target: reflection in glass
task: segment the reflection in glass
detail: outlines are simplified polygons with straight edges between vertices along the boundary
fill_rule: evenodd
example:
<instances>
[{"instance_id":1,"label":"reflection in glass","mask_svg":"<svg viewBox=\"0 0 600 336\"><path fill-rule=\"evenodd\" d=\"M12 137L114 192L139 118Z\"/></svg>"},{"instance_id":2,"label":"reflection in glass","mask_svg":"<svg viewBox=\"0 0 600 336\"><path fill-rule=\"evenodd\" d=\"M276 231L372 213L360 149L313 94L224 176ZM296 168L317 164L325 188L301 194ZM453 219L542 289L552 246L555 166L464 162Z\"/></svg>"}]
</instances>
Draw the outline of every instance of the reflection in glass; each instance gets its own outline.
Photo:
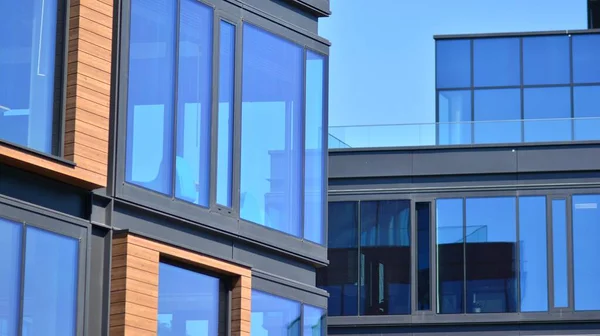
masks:
<instances>
[{"instance_id":1,"label":"reflection in glass","mask_svg":"<svg viewBox=\"0 0 600 336\"><path fill-rule=\"evenodd\" d=\"M517 261L516 248L516 201L514 197L491 197L487 198L467 198L466 203L466 297L467 313L501 313L517 311L517 277L515 266Z\"/></svg>"},{"instance_id":2,"label":"reflection in glass","mask_svg":"<svg viewBox=\"0 0 600 336\"><path fill-rule=\"evenodd\" d=\"M22 224L16 223L6 220L0 218L0 254L2 258L0 265L0 300L0 324L5 335L17 335L19 319L20 303L20 287L21 281L20 277L21 261Z\"/></svg>"},{"instance_id":3,"label":"reflection in glass","mask_svg":"<svg viewBox=\"0 0 600 336\"><path fill-rule=\"evenodd\" d=\"M305 149L305 174L304 197L305 201L304 208L304 238L319 244L323 243L324 230L323 219L323 209L325 192L324 187L324 141L324 93L325 57L307 50L306 71L306 84Z\"/></svg>"},{"instance_id":4,"label":"reflection in glass","mask_svg":"<svg viewBox=\"0 0 600 336\"><path fill-rule=\"evenodd\" d=\"M220 25L219 77L219 93L217 143L217 160L216 203L228 207L232 207L232 180L233 170L232 166L233 154L233 124L234 102L235 38L235 26L221 20Z\"/></svg>"},{"instance_id":5,"label":"reflection in glass","mask_svg":"<svg viewBox=\"0 0 600 336\"><path fill-rule=\"evenodd\" d=\"M464 312L464 248L463 207L463 199L438 199L436 202L436 222L437 252L437 303L438 313L447 314L455 314Z\"/></svg>"},{"instance_id":6,"label":"reflection in glass","mask_svg":"<svg viewBox=\"0 0 600 336\"><path fill-rule=\"evenodd\" d=\"M570 63L569 38L566 34L559 36L545 36L527 37L523 38L523 84L528 85L553 84L566 84L570 82Z\"/></svg>"},{"instance_id":7,"label":"reflection in glass","mask_svg":"<svg viewBox=\"0 0 600 336\"><path fill-rule=\"evenodd\" d=\"M302 199L303 169L302 160L304 149L302 129L303 119L303 80L304 72L303 49L299 46L249 24L245 24L243 44L242 114L241 127L240 217L245 220L269 227L296 236L302 235L300 219L303 208Z\"/></svg>"},{"instance_id":8,"label":"reflection in glass","mask_svg":"<svg viewBox=\"0 0 600 336\"><path fill-rule=\"evenodd\" d=\"M417 270L417 310L431 310L431 291L430 287L431 271L431 228L431 202L417 202L415 206L417 233L417 261L418 265Z\"/></svg>"},{"instance_id":9,"label":"reflection in glass","mask_svg":"<svg viewBox=\"0 0 600 336\"><path fill-rule=\"evenodd\" d=\"M300 312L301 306L299 302L294 301L255 290L252 290L251 332L251 336L300 336L301 330L301 316Z\"/></svg>"},{"instance_id":10,"label":"reflection in glass","mask_svg":"<svg viewBox=\"0 0 600 336\"><path fill-rule=\"evenodd\" d=\"M360 250L361 254L360 281L360 315L391 315L410 314L410 283L411 270L410 239L410 200L394 200L392 201L361 201L360 206Z\"/></svg>"},{"instance_id":11,"label":"reflection in glass","mask_svg":"<svg viewBox=\"0 0 600 336\"><path fill-rule=\"evenodd\" d=\"M327 335L325 319L326 319L326 313L324 309L304 304L303 309L303 336L325 336Z\"/></svg>"},{"instance_id":12,"label":"reflection in glass","mask_svg":"<svg viewBox=\"0 0 600 336\"><path fill-rule=\"evenodd\" d=\"M574 121L574 140L596 140L600 139L600 86L577 86L573 88L574 100L574 115L576 119Z\"/></svg>"},{"instance_id":13,"label":"reflection in glass","mask_svg":"<svg viewBox=\"0 0 600 336\"><path fill-rule=\"evenodd\" d=\"M172 190L173 119L175 49L176 1L160 0L150 2L142 0L131 0L128 93L125 178L127 182L165 194L171 194Z\"/></svg>"},{"instance_id":14,"label":"reflection in glass","mask_svg":"<svg viewBox=\"0 0 600 336\"><path fill-rule=\"evenodd\" d=\"M483 90L475 90L474 105L474 135L475 143L502 143L521 142L521 94L520 89L487 89Z\"/></svg>"},{"instance_id":15,"label":"reflection in glass","mask_svg":"<svg viewBox=\"0 0 600 336\"><path fill-rule=\"evenodd\" d=\"M57 36L63 36L63 32L57 30L57 12L58 4L56 0L23 0L19 1L0 1L3 29L0 40L0 139L47 153L53 153L53 138L55 83L55 60L57 53L56 42Z\"/></svg>"},{"instance_id":16,"label":"reflection in glass","mask_svg":"<svg viewBox=\"0 0 600 336\"><path fill-rule=\"evenodd\" d=\"M471 40L438 40L436 43L436 88L463 88L471 86Z\"/></svg>"},{"instance_id":17,"label":"reflection in glass","mask_svg":"<svg viewBox=\"0 0 600 336\"><path fill-rule=\"evenodd\" d=\"M24 334L31 335L64 336L75 335L77 322L78 260L79 240L28 226L26 230L26 240L23 321Z\"/></svg>"},{"instance_id":18,"label":"reflection in glass","mask_svg":"<svg viewBox=\"0 0 600 336\"><path fill-rule=\"evenodd\" d=\"M225 321L219 318L225 314L220 314L219 303L221 296L225 297L220 288L220 283L218 278L213 277L186 269L161 262L159 266L158 309L158 336L183 335L223 335Z\"/></svg>"},{"instance_id":19,"label":"reflection in glass","mask_svg":"<svg viewBox=\"0 0 600 336\"><path fill-rule=\"evenodd\" d=\"M542 196L536 197L519 197L519 235L520 257L520 311L525 312L536 312L548 310L548 286L546 216L546 198Z\"/></svg>"},{"instance_id":20,"label":"reflection in glass","mask_svg":"<svg viewBox=\"0 0 600 336\"><path fill-rule=\"evenodd\" d=\"M585 83L600 82L600 64L598 61L598 55L600 55L600 35L596 34L572 35L573 77L573 83Z\"/></svg>"},{"instance_id":21,"label":"reflection in glass","mask_svg":"<svg viewBox=\"0 0 600 336\"><path fill-rule=\"evenodd\" d=\"M524 130L525 142L531 142L568 141L572 139L571 106L571 92L570 87L549 87L547 88L528 88L524 90Z\"/></svg>"},{"instance_id":22,"label":"reflection in glass","mask_svg":"<svg viewBox=\"0 0 600 336\"><path fill-rule=\"evenodd\" d=\"M568 268L567 257L567 233L566 200L552 200L552 224L553 258L554 300L554 308L563 308L568 307L568 277L567 272Z\"/></svg>"},{"instance_id":23,"label":"reflection in glass","mask_svg":"<svg viewBox=\"0 0 600 336\"><path fill-rule=\"evenodd\" d=\"M471 118L471 91L440 91L438 98L438 117L440 122L438 132L438 145L464 144L471 144L471 131L472 127Z\"/></svg>"},{"instance_id":24,"label":"reflection in glass","mask_svg":"<svg viewBox=\"0 0 600 336\"><path fill-rule=\"evenodd\" d=\"M503 86L520 85L520 38L483 38L473 40L473 62L474 86L478 87L489 86Z\"/></svg>"},{"instance_id":25,"label":"reflection in glass","mask_svg":"<svg viewBox=\"0 0 600 336\"><path fill-rule=\"evenodd\" d=\"M317 268L317 286L329 292L328 311L328 316L349 316L358 314L358 243L358 202L328 202L328 253L329 267Z\"/></svg>"},{"instance_id":26,"label":"reflection in glass","mask_svg":"<svg viewBox=\"0 0 600 336\"><path fill-rule=\"evenodd\" d=\"M600 263L598 263L598 256L600 256L600 245L597 238L600 237L600 211L598 208L600 201L600 195L576 195L572 197L573 221L573 262L574 284L574 300L575 310L600 310L600 287L598 284L600 277Z\"/></svg>"}]
</instances>

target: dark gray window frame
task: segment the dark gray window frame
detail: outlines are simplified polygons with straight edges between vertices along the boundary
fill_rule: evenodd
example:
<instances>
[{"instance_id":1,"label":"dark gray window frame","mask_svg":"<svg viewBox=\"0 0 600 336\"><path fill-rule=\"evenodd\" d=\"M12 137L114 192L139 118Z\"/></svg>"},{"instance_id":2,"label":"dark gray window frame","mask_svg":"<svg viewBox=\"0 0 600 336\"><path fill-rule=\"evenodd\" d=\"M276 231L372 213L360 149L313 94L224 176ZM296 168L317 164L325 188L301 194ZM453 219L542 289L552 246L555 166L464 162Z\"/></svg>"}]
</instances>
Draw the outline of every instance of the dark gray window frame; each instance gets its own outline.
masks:
<instances>
[{"instance_id":1,"label":"dark gray window frame","mask_svg":"<svg viewBox=\"0 0 600 336\"><path fill-rule=\"evenodd\" d=\"M79 220L47 210L16 201L0 196L0 218L8 220L22 225L23 229L29 227L33 227L76 239L79 241L78 252L77 287L77 300L76 331L75 335L80 336L86 335L88 330L89 317L89 280L90 276L89 263L90 256L88 252L88 238L91 233L89 226L85 221ZM24 275L25 269L25 247L26 231L23 230L22 237L22 259L20 268L21 284L21 297L19 305L19 316L21 321L23 316ZM19 334L21 333L22 324L19 320Z\"/></svg>"},{"instance_id":2,"label":"dark gray window frame","mask_svg":"<svg viewBox=\"0 0 600 336\"><path fill-rule=\"evenodd\" d=\"M308 50L324 55L328 61L329 49L328 42L318 36L299 28L250 6L245 6L237 0L196 0L213 8L213 87L218 87L219 38L220 34L219 24L221 19L236 26L235 57L233 151L232 209L216 204L216 134L218 110L218 101L217 90L213 90L211 131L210 203L208 208L193 204L140 187L125 182L125 141L117 141L114 147L116 160L115 171L115 197L135 205L154 209L181 217L207 229L242 236L263 245L268 245L293 254L312 259L319 263L326 264L326 234L322 245L244 220L239 217L240 160L241 148L241 104L243 40L242 29L245 23L251 24L296 44L303 48L305 57ZM121 5L121 19L117 28L121 34L117 36L118 53L117 57L119 65L115 72L116 80L115 96L118 97L115 103L118 112L116 116L116 139L126 139L126 128L129 40L130 0L122 0ZM325 167L328 161L327 142L327 120L325 116L323 131L324 142L323 160ZM323 180L323 208L327 206L327 178ZM324 210L323 219L323 230L327 233L326 222L327 214ZM327 115L327 89L324 101L324 114ZM325 80L328 84L328 77L326 72ZM302 134L303 144L306 136Z\"/></svg>"},{"instance_id":3,"label":"dark gray window frame","mask_svg":"<svg viewBox=\"0 0 600 336\"><path fill-rule=\"evenodd\" d=\"M354 326L416 325L436 325L469 323L482 324L497 323L501 324L520 323L545 322L590 321L600 320L600 311L575 311L573 300L573 256L572 249L573 245L571 200L573 195L600 195L600 188L581 187L583 188L553 188L522 190L457 191L443 192L367 194L342 194L329 196L329 202L347 201L384 200L410 200L412 209L415 202L431 202L432 214L430 225L431 235L431 260L432 266L430 275L432 279L430 286L432 297L431 311L418 311L412 310L411 315L363 316L334 316L328 318L328 325L337 327ZM548 312L487 313L483 314L437 314L437 285L435 280L437 276L436 233L436 200L448 198L499 197L515 197L517 204L517 234L519 230L519 218L518 198L526 196L544 196L546 200L546 210L548 270ZM553 296L552 258L551 213L551 199L564 199L567 204L566 212L567 220L567 259L569 307L557 310L552 308ZM413 255L411 280L415 280L415 256ZM413 281L411 285L411 293L415 293L417 284ZM413 295L411 306L417 305ZM411 226L415 225L414 215L411 219ZM520 293L517 308L520 310ZM411 237L413 242L416 237Z\"/></svg>"}]
</instances>

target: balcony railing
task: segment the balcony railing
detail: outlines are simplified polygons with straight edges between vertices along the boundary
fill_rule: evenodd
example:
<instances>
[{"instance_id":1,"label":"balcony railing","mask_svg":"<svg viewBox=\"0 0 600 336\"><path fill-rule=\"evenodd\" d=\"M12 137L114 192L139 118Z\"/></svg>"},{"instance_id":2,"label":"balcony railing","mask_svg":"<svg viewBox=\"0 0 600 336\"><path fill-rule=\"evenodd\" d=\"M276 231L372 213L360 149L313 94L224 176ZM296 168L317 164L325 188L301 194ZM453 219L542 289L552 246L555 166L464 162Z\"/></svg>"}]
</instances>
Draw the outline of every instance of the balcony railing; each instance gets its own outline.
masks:
<instances>
[{"instance_id":1,"label":"balcony railing","mask_svg":"<svg viewBox=\"0 0 600 336\"><path fill-rule=\"evenodd\" d=\"M340 126L333 126L329 128L329 148L333 149L352 148L372 148L395 147L461 145L527 143L538 143L600 140L600 117L587 117L583 118L559 118L512 120L504 120L465 122L450 122L380 125Z\"/></svg>"}]
</instances>

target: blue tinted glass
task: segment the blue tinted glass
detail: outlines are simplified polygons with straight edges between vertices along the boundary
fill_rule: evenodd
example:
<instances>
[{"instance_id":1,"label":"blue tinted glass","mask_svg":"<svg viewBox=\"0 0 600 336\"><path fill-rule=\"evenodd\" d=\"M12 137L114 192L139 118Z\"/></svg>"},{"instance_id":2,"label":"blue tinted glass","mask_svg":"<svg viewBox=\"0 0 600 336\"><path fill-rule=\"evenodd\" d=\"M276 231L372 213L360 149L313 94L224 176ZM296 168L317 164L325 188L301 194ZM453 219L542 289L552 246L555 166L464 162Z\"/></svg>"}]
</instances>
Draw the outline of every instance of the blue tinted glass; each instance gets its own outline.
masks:
<instances>
[{"instance_id":1,"label":"blue tinted glass","mask_svg":"<svg viewBox=\"0 0 600 336\"><path fill-rule=\"evenodd\" d=\"M411 283L410 276L411 272L410 239L410 201L404 200L395 200L393 201L364 201L360 203L360 250L361 254L360 281L360 315L391 315L410 314L411 310L410 306L411 298L410 293Z\"/></svg>"},{"instance_id":2,"label":"blue tinted glass","mask_svg":"<svg viewBox=\"0 0 600 336\"><path fill-rule=\"evenodd\" d=\"M521 304L520 308L522 312L548 311L548 283L546 225L546 201L545 197L519 197L519 222L520 266L520 290Z\"/></svg>"},{"instance_id":3,"label":"blue tinted glass","mask_svg":"<svg viewBox=\"0 0 600 336\"><path fill-rule=\"evenodd\" d=\"M167 0L148 1L140 0L131 0L131 9L129 59L129 70L126 149L126 181L165 194L172 194L173 118L175 51L176 2Z\"/></svg>"},{"instance_id":4,"label":"blue tinted glass","mask_svg":"<svg viewBox=\"0 0 600 336\"><path fill-rule=\"evenodd\" d=\"M499 86L520 85L520 38L491 38L489 39L475 39L473 42L473 62L474 86L478 87L485 86Z\"/></svg>"},{"instance_id":5,"label":"blue tinted glass","mask_svg":"<svg viewBox=\"0 0 600 336\"><path fill-rule=\"evenodd\" d=\"M572 130L571 109L571 95L569 87L552 87L548 88L530 88L524 90L524 131L524 142L567 141L571 140Z\"/></svg>"},{"instance_id":6,"label":"blue tinted glass","mask_svg":"<svg viewBox=\"0 0 600 336\"><path fill-rule=\"evenodd\" d=\"M570 67L569 44L569 37L565 35L563 36L545 36L527 37L523 38L523 80L525 85L550 84L565 84L570 82Z\"/></svg>"},{"instance_id":7,"label":"blue tinted glass","mask_svg":"<svg viewBox=\"0 0 600 336\"><path fill-rule=\"evenodd\" d=\"M28 226L26 230L25 272L24 291L23 322L23 335L36 335L63 336L76 335L78 287L78 255L79 243L77 239L60 235Z\"/></svg>"},{"instance_id":8,"label":"blue tinted glass","mask_svg":"<svg viewBox=\"0 0 600 336\"><path fill-rule=\"evenodd\" d=\"M323 243L324 228L323 219L323 209L325 192L324 187L324 144L324 90L325 60L324 56L308 51L306 65L306 106L305 129L305 177L304 232L304 238L319 244Z\"/></svg>"},{"instance_id":9,"label":"blue tinted glass","mask_svg":"<svg viewBox=\"0 0 600 336\"><path fill-rule=\"evenodd\" d=\"M596 140L600 139L600 135L598 130L600 130L600 86L579 86L573 88L574 98L574 115L576 119L574 121L574 140Z\"/></svg>"},{"instance_id":10,"label":"blue tinted glass","mask_svg":"<svg viewBox=\"0 0 600 336\"><path fill-rule=\"evenodd\" d=\"M598 61L598 55L600 55L600 35L596 34L592 35L576 35L572 36L573 70L573 82L578 83L600 82L600 64Z\"/></svg>"},{"instance_id":11,"label":"blue tinted glass","mask_svg":"<svg viewBox=\"0 0 600 336\"><path fill-rule=\"evenodd\" d=\"M559 308L568 307L568 290L567 259L567 235L566 200L552 200L552 230L553 254L554 304L554 308Z\"/></svg>"},{"instance_id":12,"label":"blue tinted glass","mask_svg":"<svg viewBox=\"0 0 600 336\"><path fill-rule=\"evenodd\" d=\"M22 225L2 219L0 219L0 254L2 258L0 265L0 303L0 325L4 335L17 335L18 325L19 321L20 293L21 245L22 237L21 239Z\"/></svg>"},{"instance_id":13,"label":"blue tinted glass","mask_svg":"<svg viewBox=\"0 0 600 336\"><path fill-rule=\"evenodd\" d=\"M219 279L186 269L173 266L169 264L159 263L158 307L158 336L185 335L216 335L221 334L219 329L219 311L220 289Z\"/></svg>"},{"instance_id":14,"label":"blue tinted glass","mask_svg":"<svg viewBox=\"0 0 600 336\"><path fill-rule=\"evenodd\" d=\"M251 336L279 336L283 335L290 336L300 336L301 331L300 312L301 307L299 302L294 301L258 291L252 289Z\"/></svg>"},{"instance_id":15,"label":"blue tinted glass","mask_svg":"<svg viewBox=\"0 0 600 336\"><path fill-rule=\"evenodd\" d=\"M597 285L600 278L600 263L598 263L598 257L600 254L600 244L598 244L598 238L600 235L600 211L598 208L600 201L600 195L578 195L572 197L573 224L573 257L574 287L574 300L575 310L600 310L600 286Z\"/></svg>"},{"instance_id":16,"label":"blue tinted glass","mask_svg":"<svg viewBox=\"0 0 600 336\"><path fill-rule=\"evenodd\" d=\"M3 0L0 4L0 11L2 18L3 32L0 36L0 104L0 139L8 141L46 153L52 153L53 114L56 46L55 41L57 34L57 0L26 0L16 2Z\"/></svg>"},{"instance_id":17,"label":"blue tinted glass","mask_svg":"<svg viewBox=\"0 0 600 336\"><path fill-rule=\"evenodd\" d=\"M220 27L219 78L218 130L217 157L217 173L216 202L227 207L232 207L232 176L233 172L232 168L233 152L233 124L234 102L235 40L235 26L221 20Z\"/></svg>"},{"instance_id":18,"label":"blue tinted glass","mask_svg":"<svg viewBox=\"0 0 600 336\"><path fill-rule=\"evenodd\" d=\"M431 310L431 288L430 290L431 269L431 203L427 202L419 202L415 204L415 208L417 228L417 260L418 264L417 281L417 293L418 297L417 306L417 310Z\"/></svg>"},{"instance_id":19,"label":"blue tinted glass","mask_svg":"<svg viewBox=\"0 0 600 336\"><path fill-rule=\"evenodd\" d=\"M475 103L474 112L475 117L474 130L475 143L508 143L521 141L521 94L520 89L487 89L485 90L475 90L474 105Z\"/></svg>"},{"instance_id":20,"label":"blue tinted glass","mask_svg":"<svg viewBox=\"0 0 600 336\"><path fill-rule=\"evenodd\" d=\"M471 198L466 200L466 293L467 313L501 313L517 311L517 274L514 266L517 261L516 199L512 197L499 197L495 198Z\"/></svg>"},{"instance_id":21,"label":"blue tinted glass","mask_svg":"<svg viewBox=\"0 0 600 336\"><path fill-rule=\"evenodd\" d=\"M464 313L464 256L463 199L437 199L436 204L437 269L437 301L438 313L447 314L460 313Z\"/></svg>"},{"instance_id":22,"label":"blue tinted glass","mask_svg":"<svg viewBox=\"0 0 600 336\"><path fill-rule=\"evenodd\" d=\"M327 336L325 318L326 320L326 313L324 309L319 308L307 305L304 305L303 310L303 316L304 320L303 325L303 336Z\"/></svg>"},{"instance_id":23,"label":"blue tinted glass","mask_svg":"<svg viewBox=\"0 0 600 336\"><path fill-rule=\"evenodd\" d=\"M471 40L438 40L436 43L436 84L437 88L462 88L471 86Z\"/></svg>"},{"instance_id":24,"label":"blue tinted glass","mask_svg":"<svg viewBox=\"0 0 600 336\"><path fill-rule=\"evenodd\" d=\"M181 0L179 18L180 23L179 42L177 112L176 173L176 183L175 196L180 199L200 205L209 206L210 174L212 89L212 29L213 21L212 8L202 4L195 0Z\"/></svg>"},{"instance_id":25,"label":"blue tinted glass","mask_svg":"<svg viewBox=\"0 0 600 336\"><path fill-rule=\"evenodd\" d=\"M328 306L328 316L349 316L358 314L358 231L357 202L329 202L328 207L328 253L329 267L317 268L317 286L328 291L329 295Z\"/></svg>"},{"instance_id":26,"label":"blue tinted glass","mask_svg":"<svg viewBox=\"0 0 600 336\"><path fill-rule=\"evenodd\" d=\"M438 98L438 118L439 116L438 141L438 145L465 144L470 144L472 131L471 91L440 91Z\"/></svg>"},{"instance_id":27,"label":"blue tinted glass","mask_svg":"<svg viewBox=\"0 0 600 336\"><path fill-rule=\"evenodd\" d=\"M296 236L302 235L300 219L303 208L302 199L303 170L302 161L304 149L302 129L303 117L303 78L304 74L303 49L299 46L246 23L244 27L243 50L242 116L240 203L240 218Z\"/></svg>"}]
</instances>

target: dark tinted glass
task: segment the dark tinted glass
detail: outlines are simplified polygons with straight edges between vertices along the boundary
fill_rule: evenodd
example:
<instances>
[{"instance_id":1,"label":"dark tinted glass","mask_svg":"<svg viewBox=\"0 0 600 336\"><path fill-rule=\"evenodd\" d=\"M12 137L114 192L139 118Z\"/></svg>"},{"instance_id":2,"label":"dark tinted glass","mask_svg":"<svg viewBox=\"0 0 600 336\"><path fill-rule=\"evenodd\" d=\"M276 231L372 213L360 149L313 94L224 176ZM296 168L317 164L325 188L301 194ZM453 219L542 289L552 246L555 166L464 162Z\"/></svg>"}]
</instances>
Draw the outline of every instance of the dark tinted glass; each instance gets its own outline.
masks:
<instances>
[{"instance_id":1,"label":"dark tinted glass","mask_svg":"<svg viewBox=\"0 0 600 336\"><path fill-rule=\"evenodd\" d=\"M417 271L417 310L431 310L431 274L430 276L431 268L431 202L417 202L415 207L417 228L417 260L418 264Z\"/></svg>"},{"instance_id":2,"label":"dark tinted glass","mask_svg":"<svg viewBox=\"0 0 600 336\"><path fill-rule=\"evenodd\" d=\"M360 315L389 315L410 314L410 278L411 274L410 251L410 201L404 200L395 200L393 201L364 201L360 203L360 226L361 230L360 241L361 262L360 273Z\"/></svg>"},{"instance_id":3,"label":"dark tinted glass","mask_svg":"<svg viewBox=\"0 0 600 336\"><path fill-rule=\"evenodd\" d=\"M571 110L571 92L570 87L551 87L547 88L529 88L524 90L524 130L525 142L566 141L571 140L572 131Z\"/></svg>"},{"instance_id":4,"label":"dark tinted glass","mask_svg":"<svg viewBox=\"0 0 600 336\"><path fill-rule=\"evenodd\" d=\"M517 277L515 266L517 260L516 199L512 197L500 197L496 198L471 198L466 200L466 304L468 313L501 313L517 311Z\"/></svg>"},{"instance_id":5,"label":"dark tinted glass","mask_svg":"<svg viewBox=\"0 0 600 336\"><path fill-rule=\"evenodd\" d=\"M294 301L258 291L252 289L251 331L250 335L269 336L300 336L301 332L301 306L299 302Z\"/></svg>"},{"instance_id":6,"label":"dark tinted glass","mask_svg":"<svg viewBox=\"0 0 600 336\"><path fill-rule=\"evenodd\" d=\"M18 329L20 306L20 291L21 277L20 279L21 260L22 224L16 223L6 220L0 218L0 254L2 257L2 262L0 262L0 303L0 324L3 335L17 335Z\"/></svg>"},{"instance_id":7,"label":"dark tinted glass","mask_svg":"<svg viewBox=\"0 0 600 336\"><path fill-rule=\"evenodd\" d=\"M464 312L464 264L463 199L438 199L436 202L436 222L437 252L437 301L438 313L447 314L455 314Z\"/></svg>"},{"instance_id":8,"label":"dark tinted glass","mask_svg":"<svg viewBox=\"0 0 600 336\"><path fill-rule=\"evenodd\" d=\"M438 144L442 145L459 144L467 144L471 143L471 132L472 126L471 119L471 91L440 91L438 98L438 115L440 123L438 127Z\"/></svg>"},{"instance_id":9,"label":"dark tinted glass","mask_svg":"<svg viewBox=\"0 0 600 336\"><path fill-rule=\"evenodd\" d=\"M438 40L436 43L436 82L437 88L463 88L471 86L471 40Z\"/></svg>"},{"instance_id":10,"label":"dark tinted glass","mask_svg":"<svg viewBox=\"0 0 600 336\"><path fill-rule=\"evenodd\" d=\"M475 143L508 143L521 141L521 93L520 89L487 89L483 90L475 90L474 104L475 102L474 113L475 117L474 130Z\"/></svg>"},{"instance_id":11,"label":"dark tinted glass","mask_svg":"<svg viewBox=\"0 0 600 336\"><path fill-rule=\"evenodd\" d=\"M520 85L520 38L491 38L489 39L477 39L473 40L474 86L478 87L485 86L501 86Z\"/></svg>"},{"instance_id":12,"label":"dark tinted glass","mask_svg":"<svg viewBox=\"0 0 600 336\"><path fill-rule=\"evenodd\" d=\"M598 55L600 55L600 35L595 34L593 35L576 35L572 36L573 60L573 81L576 83L581 83L600 82L600 62L598 62Z\"/></svg>"},{"instance_id":13,"label":"dark tinted glass","mask_svg":"<svg viewBox=\"0 0 600 336\"><path fill-rule=\"evenodd\" d=\"M303 336L327 336L326 325L326 312L324 309L307 305L303 305Z\"/></svg>"},{"instance_id":14,"label":"dark tinted glass","mask_svg":"<svg viewBox=\"0 0 600 336\"><path fill-rule=\"evenodd\" d=\"M574 298L575 310L600 310L600 286L598 286L600 275L600 264L597 257L600 256L600 245L597 238L600 237L600 211L598 207L600 203L600 195L578 195L572 197L573 224L573 257L574 287Z\"/></svg>"},{"instance_id":15,"label":"dark tinted glass","mask_svg":"<svg viewBox=\"0 0 600 336\"><path fill-rule=\"evenodd\" d=\"M553 255L554 305L555 308L561 308L568 307L568 276L567 247L567 227L566 204L566 200L552 200L552 229Z\"/></svg>"},{"instance_id":16,"label":"dark tinted glass","mask_svg":"<svg viewBox=\"0 0 600 336\"><path fill-rule=\"evenodd\" d=\"M328 253L329 267L317 269L317 286L329 291L328 316L353 315L358 315L358 208L358 202L329 202L328 213Z\"/></svg>"},{"instance_id":17,"label":"dark tinted glass","mask_svg":"<svg viewBox=\"0 0 600 336\"><path fill-rule=\"evenodd\" d=\"M524 78L523 80L525 85L551 84L566 84L570 82L570 66L569 37L565 35L560 36L545 36L527 37L523 38L523 72Z\"/></svg>"},{"instance_id":18,"label":"dark tinted glass","mask_svg":"<svg viewBox=\"0 0 600 336\"><path fill-rule=\"evenodd\" d=\"M574 140L596 140L600 139L600 86L577 86L573 88L574 92L574 115L576 119L574 121Z\"/></svg>"},{"instance_id":19,"label":"dark tinted glass","mask_svg":"<svg viewBox=\"0 0 600 336\"><path fill-rule=\"evenodd\" d=\"M519 197L519 215L520 277L520 310L523 312L548 311L548 275L547 262L546 197Z\"/></svg>"}]
</instances>

